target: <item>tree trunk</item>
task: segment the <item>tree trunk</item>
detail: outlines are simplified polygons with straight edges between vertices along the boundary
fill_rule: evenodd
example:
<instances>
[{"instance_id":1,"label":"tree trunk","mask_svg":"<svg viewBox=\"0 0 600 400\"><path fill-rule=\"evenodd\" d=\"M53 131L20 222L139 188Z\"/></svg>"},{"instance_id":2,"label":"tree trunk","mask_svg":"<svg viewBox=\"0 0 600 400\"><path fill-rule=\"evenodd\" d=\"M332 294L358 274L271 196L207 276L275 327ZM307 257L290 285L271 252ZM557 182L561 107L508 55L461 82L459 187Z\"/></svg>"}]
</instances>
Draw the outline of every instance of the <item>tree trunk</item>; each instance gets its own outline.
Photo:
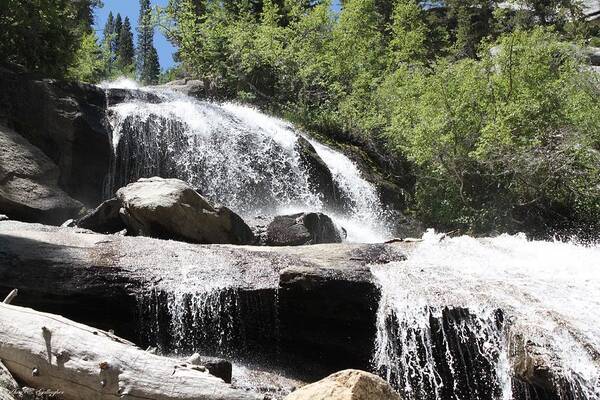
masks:
<instances>
[{"instance_id":1,"label":"tree trunk","mask_svg":"<svg viewBox=\"0 0 600 400\"><path fill-rule=\"evenodd\" d=\"M0 358L13 376L25 384L34 388L52 389L62 392L65 399L101 399L186 400L198 400L259 399L259 396L233 389L218 378L211 376L204 368L191 366L174 359L151 354L112 334L77 323L56 315L37 312L31 309L0 303Z\"/></svg>"}]
</instances>

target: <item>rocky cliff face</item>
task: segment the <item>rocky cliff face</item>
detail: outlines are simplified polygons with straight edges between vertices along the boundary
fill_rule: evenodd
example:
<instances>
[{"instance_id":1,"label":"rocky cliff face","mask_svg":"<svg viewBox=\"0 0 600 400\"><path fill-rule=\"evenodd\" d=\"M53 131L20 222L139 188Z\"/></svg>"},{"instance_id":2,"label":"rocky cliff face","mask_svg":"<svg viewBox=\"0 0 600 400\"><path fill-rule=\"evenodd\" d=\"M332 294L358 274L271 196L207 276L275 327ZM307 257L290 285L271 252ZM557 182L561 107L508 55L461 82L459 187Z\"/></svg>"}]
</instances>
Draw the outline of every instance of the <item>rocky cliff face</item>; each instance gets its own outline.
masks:
<instances>
[{"instance_id":1,"label":"rocky cliff face","mask_svg":"<svg viewBox=\"0 0 600 400\"><path fill-rule=\"evenodd\" d=\"M101 200L111 156L110 134L106 120L106 97L103 90L92 85L46 79L0 67L0 122L18 133L43 152L59 169L58 184L70 196L88 206L96 206Z\"/></svg>"},{"instance_id":2,"label":"rocky cliff face","mask_svg":"<svg viewBox=\"0 0 600 400\"><path fill-rule=\"evenodd\" d=\"M53 224L59 224L77 214L82 209L83 205L69 196L58 187L59 169L47 156L17 133L0 125L0 210L12 218L28 221L38 221Z\"/></svg>"}]
</instances>

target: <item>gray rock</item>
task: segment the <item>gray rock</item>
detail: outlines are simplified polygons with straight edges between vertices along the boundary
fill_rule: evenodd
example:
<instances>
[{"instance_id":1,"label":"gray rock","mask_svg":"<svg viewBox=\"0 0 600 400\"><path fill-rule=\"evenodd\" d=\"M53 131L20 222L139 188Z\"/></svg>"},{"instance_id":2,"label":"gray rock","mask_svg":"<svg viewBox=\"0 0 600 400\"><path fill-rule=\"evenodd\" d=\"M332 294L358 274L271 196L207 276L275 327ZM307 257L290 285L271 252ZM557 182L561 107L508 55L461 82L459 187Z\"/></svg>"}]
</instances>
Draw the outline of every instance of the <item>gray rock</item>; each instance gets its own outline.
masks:
<instances>
[{"instance_id":1,"label":"gray rock","mask_svg":"<svg viewBox=\"0 0 600 400\"><path fill-rule=\"evenodd\" d=\"M284 400L402 400L402 397L384 380L378 376L365 371L348 369L333 374L317 382L305 386L287 396Z\"/></svg>"},{"instance_id":2,"label":"gray rock","mask_svg":"<svg viewBox=\"0 0 600 400\"><path fill-rule=\"evenodd\" d=\"M111 135L106 117L107 102L104 91L97 86L73 82L37 78L27 74L16 72L0 67L0 122L19 133L51 159L58 167L58 186L73 198L88 206L96 205L102 200L104 184L111 158L112 150L110 142Z\"/></svg>"},{"instance_id":3,"label":"gray rock","mask_svg":"<svg viewBox=\"0 0 600 400\"><path fill-rule=\"evenodd\" d=\"M340 190L335 183L331 172L325 163L317 153L314 147L304 137L299 137L296 145L296 149L299 153L301 165L305 168L309 176L309 183L314 191L323 195L324 204L330 208L334 208L344 206L341 203L341 194Z\"/></svg>"},{"instance_id":4,"label":"gray rock","mask_svg":"<svg viewBox=\"0 0 600 400\"><path fill-rule=\"evenodd\" d=\"M116 233L121 231L126 228L119 213L121 206L121 204L118 199L114 198L105 201L96 208L77 221L77 226L83 228L91 230L100 233Z\"/></svg>"},{"instance_id":5,"label":"gray rock","mask_svg":"<svg viewBox=\"0 0 600 400\"><path fill-rule=\"evenodd\" d=\"M231 307L224 305L223 311L237 316L231 322L239 332L239 340L234 348L237 354L251 346L263 357L278 349L292 357L303 356L326 364L325 375L353 363L356 367L368 368L373 340L377 288L372 279L368 263L403 259L403 245L334 244L292 247L270 247L192 244L148 238L98 234L87 231L11 221L0 222L0 299L17 286L21 294L16 304L31 307L39 311L57 313L80 322L106 330L113 329L117 335L136 341L140 339L139 334L145 327L140 321L141 300L149 291L201 293L211 286L235 291ZM149 318L171 340L169 306L163 300L149 305ZM199 337L202 348L211 348L225 339L222 331L217 329L214 336L199 335L199 326L191 318L185 331ZM159 329L143 330L152 341L141 343L141 347L160 344ZM274 345L280 332L283 340L279 346Z\"/></svg>"},{"instance_id":6,"label":"gray rock","mask_svg":"<svg viewBox=\"0 0 600 400\"><path fill-rule=\"evenodd\" d=\"M600 48L596 47L590 47L586 49L586 52L589 58L590 64L593 66L600 66Z\"/></svg>"},{"instance_id":7,"label":"gray rock","mask_svg":"<svg viewBox=\"0 0 600 400\"><path fill-rule=\"evenodd\" d=\"M249 226L236 214L226 207L212 205L185 182L177 179L155 178L143 178L118 190L117 198L121 204L121 216L127 227L129 232L137 235L180 240L195 243L248 244L253 242L254 236Z\"/></svg>"},{"instance_id":8,"label":"gray rock","mask_svg":"<svg viewBox=\"0 0 600 400\"><path fill-rule=\"evenodd\" d=\"M198 98L204 98L209 97L210 93L209 94L210 85L205 82L201 80L189 79L179 79L167 83L163 86L168 89L176 91L184 94L190 96Z\"/></svg>"},{"instance_id":9,"label":"gray rock","mask_svg":"<svg viewBox=\"0 0 600 400\"><path fill-rule=\"evenodd\" d=\"M30 222L42 222L52 224L60 224L67 219L77 215L83 205L73 199L58 187L59 169L47 156L21 136L12 130L0 125L0 186L0 211L12 219L22 220Z\"/></svg>"},{"instance_id":10,"label":"gray rock","mask_svg":"<svg viewBox=\"0 0 600 400\"><path fill-rule=\"evenodd\" d=\"M342 240L342 235L337 229L331 218L324 214L320 213L299 213L299 214L276 216L267 228L267 237L266 241L267 245L276 246L292 246L327 243L340 243Z\"/></svg>"},{"instance_id":11,"label":"gray rock","mask_svg":"<svg viewBox=\"0 0 600 400\"><path fill-rule=\"evenodd\" d=\"M0 221L4 221L9 220L9 217L7 215L1 214L0 215Z\"/></svg>"},{"instance_id":12,"label":"gray rock","mask_svg":"<svg viewBox=\"0 0 600 400\"><path fill-rule=\"evenodd\" d=\"M106 89L106 94L107 102L108 106L112 106L120 103L133 101L138 100L150 103L159 103L163 100L158 95L151 92L140 90L134 89L112 88Z\"/></svg>"},{"instance_id":13,"label":"gray rock","mask_svg":"<svg viewBox=\"0 0 600 400\"><path fill-rule=\"evenodd\" d=\"M203 356L197 353L192 354L186 361L192 365L203 366L209 371L209 373L224 380L227 384L232 382L232 365L229 361L215 357Z\"/></svg>"}]
</instances>

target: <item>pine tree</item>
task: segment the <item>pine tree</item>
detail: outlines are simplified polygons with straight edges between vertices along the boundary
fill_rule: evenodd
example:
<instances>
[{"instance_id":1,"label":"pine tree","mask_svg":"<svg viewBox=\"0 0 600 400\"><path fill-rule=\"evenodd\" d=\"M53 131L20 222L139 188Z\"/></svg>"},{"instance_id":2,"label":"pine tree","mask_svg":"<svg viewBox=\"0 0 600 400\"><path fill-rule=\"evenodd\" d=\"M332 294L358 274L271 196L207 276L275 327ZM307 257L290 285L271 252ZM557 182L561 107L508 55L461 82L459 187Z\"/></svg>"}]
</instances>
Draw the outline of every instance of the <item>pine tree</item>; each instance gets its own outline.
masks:
<instances>
[{"instance_id":1,"label":"pine tree","mask_svg":"<svg viewBox=\"0 0 600 400\"><path fill-rule=\"evenodd\" d=\"M121 13L118 13L115 19L114 24L114 34L112 44L112 52L115 54L115 60L118 56L120 44L120 35L122 27L122 18L120 14Z\"/></svg>"},{"instance_id":2,"label":"pine tree","mask_svg":"<svg viewBox=\"0 0 600 400\"><path fill-rule=\"evenodd\" d=\"M101 50L105 63L105 72L108 77L113 73L115 59L113 49L113 44L115 36L115 27L114 18L112 12L109 12L106 24L105 23L103 34L103 39L101 45Z\"/></svg>"},{"instance_id":3,"label":"pine tree","mask_svg":"<svg viewBox=\"0 0 600 400\"><path fill-rule=\"evenodd\" d=\"M146 74L148 78L147 82L151 84L157 84L159 79L160 71L160 66L158 54L156 48L153 46L151 46L147 61Z\"/></svg>"},{"instance_id":4,"label":"pine tree","mask_svg":"<svg viewBox=\"0 0 600 400\"><path fill-rule=\"evenodd\" d=\"M114 26L115 28L114 22L114 18L112 12L109 12L108 18L106 23L104 27L103 36L104 41L109 41L114 32Z\"/></svg>"},{"instance_id":5,"label":"pine tree","mask_svg":"<svg viewBox=\"0 0 600 400\"><path fill-rule=\"evenodd\" d=\"M121 29L119 33L119 44L117 58L117 64L120 69L125 72L130 69L134 64L134 59L135 51L134 53L133 35L131 29L131 25L128 17L126 17L122 25Z\"/></svg>"},{"instance_id":6,"label":"pine tree","mask_svg":"<svg viewBox=\"0 0 600 400\"><path fill-rule=\"evenodd\" d=\"M158 82L158 78L160 71L160 67L158 63L158 56L153 44L153 28L151 18L150 0L140 0L140 13L138 25L138 45L137 50L138 54L137 67L140 81L144 83L155 84Z\"/></svg>"}]
</instances>

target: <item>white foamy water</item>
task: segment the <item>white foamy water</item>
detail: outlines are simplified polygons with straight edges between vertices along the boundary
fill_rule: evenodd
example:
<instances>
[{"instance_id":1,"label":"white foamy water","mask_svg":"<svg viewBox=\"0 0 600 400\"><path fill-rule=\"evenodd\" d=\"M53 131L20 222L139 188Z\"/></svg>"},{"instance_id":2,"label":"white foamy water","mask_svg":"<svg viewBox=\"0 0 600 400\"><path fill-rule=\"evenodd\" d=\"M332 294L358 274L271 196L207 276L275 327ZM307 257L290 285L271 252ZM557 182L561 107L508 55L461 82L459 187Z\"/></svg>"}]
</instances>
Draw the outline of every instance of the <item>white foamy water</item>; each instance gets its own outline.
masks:
<instances>
[{"instance_id":1,"label":"white foamy water","mask_svg":"<svg viewBox=\"0 0 600 400\"><path fill-rule=\"evenodd\" d=\"M141 85L136 81L125 77L121 77L111 81L102 81L98 86L104 89L108 89L112 88L119 89L140 89Z\"/></svg>"},{"instance_id":2,"label":"white foamy water","mask_svg":"<svg viewBox=\"0 0 600 400\"><path fill-rule=\"evenodd\" d=\"M570 243L529 241L522 235L477 239L465 236L440 240L441 236L430 232L409 252L408 261L374 267L373 271L382 289L382 297L378 312L375 364L395 383L408 399L442 399L446 398L467 399L513 398L511 376L524 346L542 359L556 378L557 393L570 391L579 399L600 399L600 246L586 247ZM474 359L479 360L477 366L469 365ZM481 366L491 366L489 374ZM467 362L460 356L468 352ZM447 365L441 365L439 359L445 359ZM467 373L470 381L464 380Z\"/></svg>"},{"instance_id":3,"label":"white foamy water","mask_svg":"<svg viewBox=\"0 0 600 400\"><path fill-rule=\"evenodd\" d=\"M155 176L174 177L187 181L210 199L226 205L246 218L281 214L292 211L322 211L331 216L338 225L346 229L349 241L378 242L389 236L384 221L384 213L375 188L363 178L356 165L346 156L313 140L309 140L329 169L342 198L338 207L326 206L327 200L316 188L298 149L298 141L302 136L290 123L267 115L251 107L233 103L218 103L195 100L187 96L164 89L144 88L163 100L156 104L139 100L118 104L112 107L113 143L116 159L111 179L112 190L143 177ZM104 85L105 87L134 88L134 83L127 80Z\"/></svg>"}]
</instances>

